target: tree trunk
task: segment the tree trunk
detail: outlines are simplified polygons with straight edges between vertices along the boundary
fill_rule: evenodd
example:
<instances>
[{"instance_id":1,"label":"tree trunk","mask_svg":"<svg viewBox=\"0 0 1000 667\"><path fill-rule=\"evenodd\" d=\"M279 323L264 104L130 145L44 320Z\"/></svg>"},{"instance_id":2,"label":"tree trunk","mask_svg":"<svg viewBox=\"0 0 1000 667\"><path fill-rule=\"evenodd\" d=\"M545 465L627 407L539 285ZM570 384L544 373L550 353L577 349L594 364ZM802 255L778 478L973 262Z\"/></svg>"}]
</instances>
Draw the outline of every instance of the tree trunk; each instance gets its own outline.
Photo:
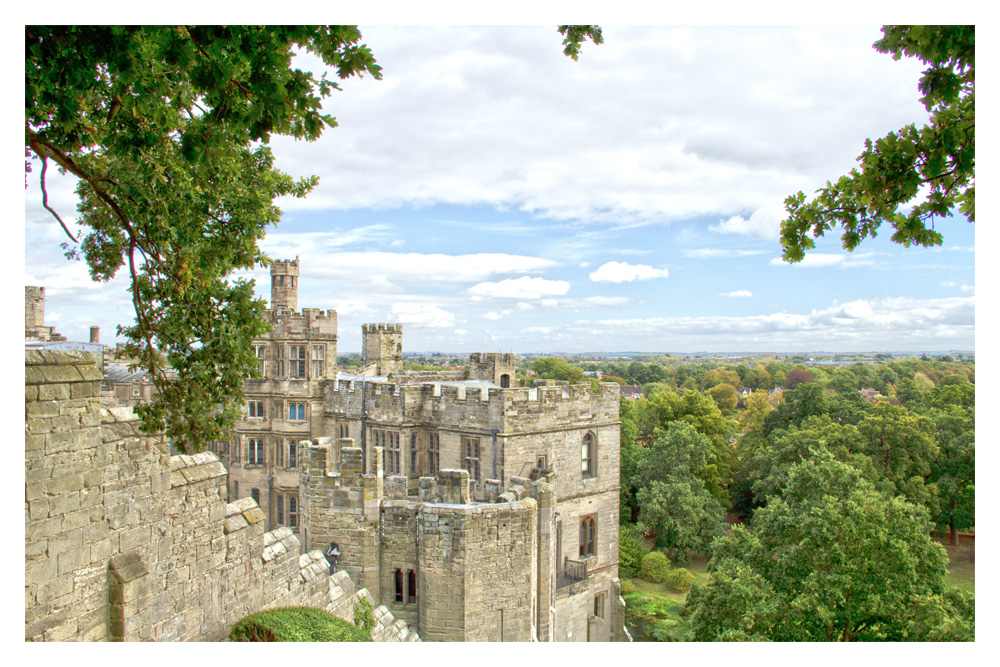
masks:
<instances>
[{"instance_id":1,"label":"tree trunk","mask_svg":"<svg viewBox=\"0 0 1000 667\"><path fill-rule=\"evenodd\" d=\"M954 516L956 505L956 501L952 500L950 504L951 512L949 519L950 544L954 546L958 546L958 537L956 527L955 528Z\"/></svg>"}]
</instances>

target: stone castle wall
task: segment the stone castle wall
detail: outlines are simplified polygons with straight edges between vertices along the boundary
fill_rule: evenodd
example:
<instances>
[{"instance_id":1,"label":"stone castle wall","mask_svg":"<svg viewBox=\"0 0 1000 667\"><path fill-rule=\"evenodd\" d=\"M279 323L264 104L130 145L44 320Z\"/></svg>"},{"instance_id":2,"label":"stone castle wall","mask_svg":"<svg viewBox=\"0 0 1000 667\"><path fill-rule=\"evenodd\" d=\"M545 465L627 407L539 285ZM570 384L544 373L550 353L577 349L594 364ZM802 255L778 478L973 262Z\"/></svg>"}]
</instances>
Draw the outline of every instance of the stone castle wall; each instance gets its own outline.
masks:
<instances>
[{"instance_id":1,"label":"stone castle wall","mask_svg":"<svg viewBox=\"0 0 1000 667\"><path fill-rule=\"evenodd\" d=\"M328 408L332 413L342 414L350 418L361 418L362 390L368 419L377 422L395 422L432 423L438 427L461 427L475 424L483 428L496 427L507 433L532 432L542 429L573 427L579 428L582 423L618 423L619 387L612 383L601 384L597 394L591 393L590 385L550 386L505 389L493 387L485 388L450 385L403 385L387 382L339 381L336 386L329 389Z\"/></svg>"},{"instance_id":2,"label":"stone castle wall","mask_svg":"<svg viewBox=\"0 0 1000 667\"><path fill-rule=\"evenodd\" d=\"M27 350L25 354L25 640L219 640L227 636L232 623L252 612L283 606L310 606L325 609L350 621L358 598L373 599L368 591L356 588L345 571L329 576L328 565L319 550L301 554L299 541L287 527L265 533L263 513L250 498L226 503L225 470L212 452L170 457L158 440L140 435L131 409L100 410L99 399L100 373L87 353ZM379 608L373 638L389 641L418 639L384 608Z\"/></svg>"},{"instance_id":3,"label":"stone castle wall","mask_svg":"<svg viewBox=\"0 0 1000 667\"><path fill-rule=\"evenodd\" d=\"M406 478L360 473L361 450L348 438L333 444L325 438L309 446L301 474L303 529L308 531L307 546L319 548L335 542L341 553L339 566L380 596L376 599L430 641L532 641L540 605L545 611L546 624L551 603L551 527L554 509L554 491L549 484L536 484L531 494L519 486L493 503L470 503L469 476L466 470L442 470L437 477L420 477L419 499L406 496ZM382 447L374 448L375 471L381 471ZM544 559L540 587L538 554ZM388 498L382 495L383 485L392 490ZM538 548L542 538L545 542L544 553ZM410 572L414 578L413 591L410 585Z\"/></svg>"}]
</instances>

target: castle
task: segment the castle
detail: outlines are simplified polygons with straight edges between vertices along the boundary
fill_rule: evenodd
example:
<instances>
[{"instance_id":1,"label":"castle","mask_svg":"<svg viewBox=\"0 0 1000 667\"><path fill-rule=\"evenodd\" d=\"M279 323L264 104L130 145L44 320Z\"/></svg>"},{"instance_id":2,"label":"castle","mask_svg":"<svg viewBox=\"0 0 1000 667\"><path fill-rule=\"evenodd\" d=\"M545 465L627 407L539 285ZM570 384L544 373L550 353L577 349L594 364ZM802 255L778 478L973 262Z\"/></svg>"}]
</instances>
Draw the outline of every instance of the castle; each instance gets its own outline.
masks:
<instances>
[{"instance_id":1,"label":"castle","mask_svg":"<svg viewBox=\"0 0 1000 667\"><path fill-rule=\"evenodd\" d=\"M25 641L218 641L225 638L233 624L250 613L281 606L308 606L323 609L351 622L359 600L375 601L369 592L356 586L346 571L333 573L320 550L303 551L298 537L288 528L267 529L264 515L251 498L226 502L226 470L213 452L171 456L160 438L141 435L131 408L100 406L100 354L87 351L27 348L25 352ZM419 637L384 607L375 607L374 641L419 641Z\"/></svg>"},{"instance_id":2,"label":"castle","mask_svg":"<svg viewBox=\"0 0 1000 667\"><path fill-rule=\"evenodd\" d=\"M231 441L210 443L210 451L192 456L170 456L164 443L140 435L128 408L100 409L99 353L26 349L26 639L215 640L242 616L264 608L296 604L324 608L347 619L362 596L376 605L376 639L388 641L628 641L618 577L619 422L617 385L602 385L595 395L588 386L545 381L533 387L514 387L513 355L473 354L465 371L402 372L402 325L370 324L362 326L364 367L356 376L336 372L337 312L297 308L298 259L272 264L271 332L254 343L261 378L246 380L246 411Z\"/></svg>"},{"instance_id":3,"label":"castle","mask_svg":"<svg viewBox=\"0 0 1000 667\"><path fill-rule=\"evenodd\" d=\"M402 371L402 324L363 324L363 369L356 376L337 372L337 312L297 308L298 259L272 263L270 308L265 311L272 332L253 343L262 378L245 381L246 409L231 441L211 445L229 471L230 499L251 497L262 509L271 527L289 527L308 549L337 547L340 567L426 640L605 641L627 638L617 576L619 481L618 385L602 385L595 395L588 386L544 381L536 387L513 387L514 355L473 354L465 371Z\"/></svg>"}]
</instances>

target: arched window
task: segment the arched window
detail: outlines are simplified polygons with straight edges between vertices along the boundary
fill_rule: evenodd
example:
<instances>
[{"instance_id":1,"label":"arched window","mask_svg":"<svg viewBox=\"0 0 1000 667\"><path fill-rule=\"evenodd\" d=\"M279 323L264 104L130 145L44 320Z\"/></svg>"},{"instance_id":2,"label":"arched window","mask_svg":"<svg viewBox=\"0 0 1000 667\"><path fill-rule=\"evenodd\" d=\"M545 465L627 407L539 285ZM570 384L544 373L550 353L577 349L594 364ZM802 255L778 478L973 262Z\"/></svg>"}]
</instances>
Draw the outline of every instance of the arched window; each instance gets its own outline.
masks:
<instances>
[{"instance_id":1,"label":"arched window","mask_svg":"<svg viewBox=\"0 0 1000 667\"><path fill-rule=\"evenodd\" d=\"M395 569L395 601L401 603L403 602L403 572L399 569Z\"/></svg>"},{"instance_id":2,"label":"arched window","mask_svg":"<svg viewBox=\"0 0 1000 667\"><path fill-rule=\"evenodd\" d=\"M595 455L596 451L595 440L593 433L588 432L584 437L582 441L581 452L581 468L583 477L591 477L596 476Z\"/></svg>"},{"instance_id":3,"label":"arched window","mask_svg":"<svg viewBox=\"0 0 1000 667\"><path fill-rule=\"evenodd\" d=\"M416 577L415 573L412 569L408 571L408 586L407 603L412 604L416 603L417 590Z\"/></svg>"},{"instance_id":4,"label":"arched window","mask_svg":"<svg viewBox=\"0 0 1000 667\"><path fill-rule=\"evenodd\" d=\"M509 388L509 384L510 380L509 375L503 374L500 378L500 388Z\"/></svg>"},{"instance_id":5,"label":"arched window","mask_svg":"<svg viewBox=\"0 0 1000 667\"><path fill-rule=\"evenodd\" d=\"M594 516L588 516L581 519L580 528L580 541L579 554L580 558L586 558L596 555L596 526Z\"/></svg>"}]
</instances>

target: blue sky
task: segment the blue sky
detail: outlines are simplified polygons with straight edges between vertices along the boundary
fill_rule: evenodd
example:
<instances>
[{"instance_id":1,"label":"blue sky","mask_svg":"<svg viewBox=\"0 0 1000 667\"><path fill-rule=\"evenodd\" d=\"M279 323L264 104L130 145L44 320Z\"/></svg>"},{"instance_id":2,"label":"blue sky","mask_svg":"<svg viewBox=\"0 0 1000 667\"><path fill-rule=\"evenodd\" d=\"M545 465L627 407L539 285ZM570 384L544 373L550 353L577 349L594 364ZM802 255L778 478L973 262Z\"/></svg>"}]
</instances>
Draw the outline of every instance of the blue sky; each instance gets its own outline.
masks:
<instances>
[{"instance_id":1,"label":"blue sky","mask_svg":"<svg viewBox=\"0 0 1000 667\"><path fill-rule=\"evenodd\" d=\"M801 189L807 194L850 169L865 140L926 117L915 90L921 64L911 60L894 61L870 48L880 34L878 25L845 27L604 27L605 45L585 45L578 63L563 57L554 27L361 26L384 72L384 80L350 80L325 105L341 124L315 143L273 141L279 167L295 176L319 174L321 184L306 201L279 201L286 215L262 243L271 258L301 257L300 306L338 309L341 352L358 351L363 322L403 322L405 351L611 352L972 350L975 344L975 226L961 219L941 220L946 245L933 249L902 248L883 235L848 254L840 248L839 235L827 236L798 267L781 263L778 233L784 197ZM58 226L40 207L37 183L30 180L25 195L25 283L47 286L47 322L72 339L86 340L89 325L101 325L103 342L112 342L114 326L132 316L123 277L101 286L89 283L84 266L61 259ZM72 184L49 193L59 210L73 214ZM260 296L268 296L267 272L255 271Z\"/></svg>"}]
</instances>

